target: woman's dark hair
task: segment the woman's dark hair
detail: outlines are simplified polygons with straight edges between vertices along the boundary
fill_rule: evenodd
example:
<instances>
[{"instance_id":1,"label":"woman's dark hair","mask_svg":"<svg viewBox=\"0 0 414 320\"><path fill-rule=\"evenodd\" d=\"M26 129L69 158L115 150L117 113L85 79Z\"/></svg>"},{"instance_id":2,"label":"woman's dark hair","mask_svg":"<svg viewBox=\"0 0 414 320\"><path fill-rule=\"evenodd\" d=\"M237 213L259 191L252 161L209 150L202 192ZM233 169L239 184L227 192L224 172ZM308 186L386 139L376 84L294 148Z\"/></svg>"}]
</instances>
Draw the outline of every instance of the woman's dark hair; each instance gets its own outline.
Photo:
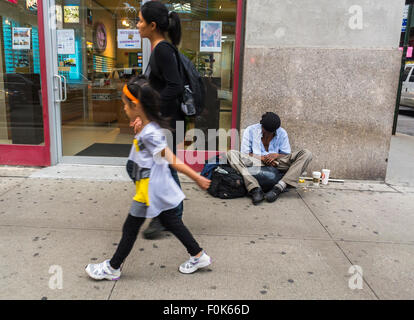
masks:
<instances>
[{"instance_id":1,"label":"woman's dark hair","mask_svg":"<svg viewBox=\"0 0 414 320\"><path fill-rule=\"evenodd\" d=\"M141 104L148 119L155 122L160 125L160 127L170 130L172 130L169 124L169 119L161 116L159 99L160 99L158 92L152 89L148 81L143 75L133 78L127 83L127 87L131 94L139 100ZM129 102L131 100L125 96L125 97Z\"/></svg>"},{"instance_id":2,"label":"woman's dark hair","mask_svg":"<svg viewBox=\"0 0 414 320\"><path fill-rule=\"evenodd\" d=\"M172 43L176 46L178 46L181 40L181 24L179 16L176 12L172 11L168 11L167 7L162 3L158 1L148 1L142 6L140 10L143 17L148 24L155 22L159 31L163 33L167 32L170 39Z\"/></svg>"}]
</instances>

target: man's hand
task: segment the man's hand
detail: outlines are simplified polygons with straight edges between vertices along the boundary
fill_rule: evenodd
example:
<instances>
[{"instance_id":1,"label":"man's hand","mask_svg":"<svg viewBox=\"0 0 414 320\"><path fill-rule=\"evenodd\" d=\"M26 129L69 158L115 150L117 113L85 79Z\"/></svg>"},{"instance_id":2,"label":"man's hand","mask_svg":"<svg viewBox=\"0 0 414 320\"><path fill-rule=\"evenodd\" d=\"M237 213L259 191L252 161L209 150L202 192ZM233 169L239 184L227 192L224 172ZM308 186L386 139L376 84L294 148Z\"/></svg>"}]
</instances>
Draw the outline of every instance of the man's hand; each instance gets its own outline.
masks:
<instances>
[{"instance_id":1,"label":"man's hand","mask_svg":"<svg viewBox=\"0 0 414 320\"><path fill-rule=\"evenodd\" d=\"M280 154L274 153L270 154L269 154L265 156L264 156L262 161L268 166L276 166L276 161L279 156L280 158Z\"/></svg>"}]
</instances>

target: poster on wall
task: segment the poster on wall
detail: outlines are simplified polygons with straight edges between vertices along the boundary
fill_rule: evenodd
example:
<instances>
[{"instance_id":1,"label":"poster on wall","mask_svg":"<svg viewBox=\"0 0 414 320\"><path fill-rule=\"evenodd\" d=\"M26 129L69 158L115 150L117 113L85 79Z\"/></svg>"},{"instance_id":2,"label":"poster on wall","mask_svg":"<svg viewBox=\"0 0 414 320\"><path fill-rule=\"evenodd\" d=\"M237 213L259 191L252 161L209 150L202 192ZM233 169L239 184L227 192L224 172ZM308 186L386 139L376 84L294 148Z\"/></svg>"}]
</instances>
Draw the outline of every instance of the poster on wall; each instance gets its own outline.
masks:
<instances>
[{"instance_id":1,"label":"poster on wall","mask_svg":"<svg viewBox=\"0 0 414 320\"><path fill-rule=\"evenodd\" d=\"M31 11L37 11L37 0L26 0L26 8Z\"/></svg>"},{"instance_id":2,"label":"poster on wall","mask_svg":"<svg viewBox=\"0 0 414 320\"><path fill-rule=\"evenodd\" d=\"M106 50L107 44L107 34L105 26L103 23L97 23L94 30L94 44L95 50L99 51L97 52L102 52Z\"/></svg>"},{"instance_id":3,"label":"poster on wall","mask_svg":"<svg viewBox=\"0 0 414 320\"><path fill-rule=\"evenodd\" d=\"M221 52L222 50L222 21L200 21L200 52Z\"/></svg>"},{"instance_id":4,"label":"poster on wall","mask_svg":"<svg viewBox=\"0 0 414 320\"><path fill-rule=\"evenodd\" d=\"M64 8L64 22L67 23L78 23L80 22L79 15L79 6L77 5L65 5Z\"/></svg>"},{"instance_id":5,"label":"poster on wall","mask_svg":"<svg viewBox=\"0 0 414 320\"><path fill-rule=\"evenodd\" d=\"M15 27L13 27L12 32L12 49L15 50L30 50L31 30L31 28Z\"/></svg>"},{"instance_id":6,"label":"poster on wall","mask_svg":"<svg viewBox=\"0 0 414 320\"><path fill-rule=\"evenodd\" d=\"M141 38L138 30L136 29L118 29L118 35L117 40L119 49L141 49Z\"/></svg>"},{"instance_id":7,"label":"poster on wall","mask_svg":"<svg viewBox=\"0 0 414 320\"><path fill-rule=\"evenodd\" d=\"M57 48L58 54L75 54L75 34L74 29L58 29L57 32Z\"/></svg>"}]
</instances>

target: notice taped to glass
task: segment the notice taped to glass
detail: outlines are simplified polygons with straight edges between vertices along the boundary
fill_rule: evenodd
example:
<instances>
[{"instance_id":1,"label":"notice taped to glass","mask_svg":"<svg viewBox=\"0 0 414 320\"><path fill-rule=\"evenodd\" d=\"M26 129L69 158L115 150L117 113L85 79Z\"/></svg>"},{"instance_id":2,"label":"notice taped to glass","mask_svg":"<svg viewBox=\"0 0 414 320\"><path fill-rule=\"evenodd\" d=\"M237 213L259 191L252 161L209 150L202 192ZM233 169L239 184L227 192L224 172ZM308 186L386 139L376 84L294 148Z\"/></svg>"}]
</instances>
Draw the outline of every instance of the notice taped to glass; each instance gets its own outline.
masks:
<instances>
[{"instance_id":1,"label":"notice taped to glass","mask_svg":"<svg viewBox=\"0 0 414 320\"><path fill-rule=\"evenodd\" d=\"M57 48L58 54L75 54L75 36L74 29L58 29L57 32Z\"/></svg>"},{"instance_id":2,"label":"notice taped to glass","mask_svg":"<svg viewBox=\"0 0 414 320\"><path fill-rule=\"evenodd\" d=\"M117 40L119 49L140 49L141 47L141 38L138 30L134 29L118 29Z\"/></svg>"},{"instance_id":3,"label":"notice taped to glass","mask_svg":"<svg viewBox=\"0 0 414 320\"><path fill-rule=\"evenodd\" d=\"M15 27L13 27L12 32L12 49L15 50L30 50L31 34L31 28Z\"/></svg>"}]
</instances>

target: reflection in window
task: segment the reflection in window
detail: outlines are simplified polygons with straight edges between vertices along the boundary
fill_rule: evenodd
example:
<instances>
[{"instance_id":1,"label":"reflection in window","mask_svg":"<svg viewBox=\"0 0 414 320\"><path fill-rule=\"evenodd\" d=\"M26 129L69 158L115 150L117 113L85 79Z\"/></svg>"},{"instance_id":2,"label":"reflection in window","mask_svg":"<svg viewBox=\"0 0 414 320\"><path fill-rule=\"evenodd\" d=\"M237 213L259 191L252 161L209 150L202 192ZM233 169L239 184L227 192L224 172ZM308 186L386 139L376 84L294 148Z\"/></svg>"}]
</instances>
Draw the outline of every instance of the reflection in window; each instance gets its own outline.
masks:
<instances>
[{"instance_id":1,"label":"reflection in window","mask_svg":"<svg viewBox=\"0 0 414 320\"><path fill-rule=\"evenodd\" d=\"M407 78L412 68L411 67L407 67L404 71L402 81L406 81Z\"/></svg>"},{"instance_id":2,"label":"reflection in window","mask_svg":"<svg viewBox=\"0 0 414 320\"><path fill-rule=\"evenodd\" d=\"M19 144L40 145L44 144L43 125L43 115L41 93L39 41L37 22L37 6L30 2L28 6L23 0L16 3L1 1L0 6L0 63L4 66L3 73L0 73L0 144Z\"/></svg>"}]
</instances>

